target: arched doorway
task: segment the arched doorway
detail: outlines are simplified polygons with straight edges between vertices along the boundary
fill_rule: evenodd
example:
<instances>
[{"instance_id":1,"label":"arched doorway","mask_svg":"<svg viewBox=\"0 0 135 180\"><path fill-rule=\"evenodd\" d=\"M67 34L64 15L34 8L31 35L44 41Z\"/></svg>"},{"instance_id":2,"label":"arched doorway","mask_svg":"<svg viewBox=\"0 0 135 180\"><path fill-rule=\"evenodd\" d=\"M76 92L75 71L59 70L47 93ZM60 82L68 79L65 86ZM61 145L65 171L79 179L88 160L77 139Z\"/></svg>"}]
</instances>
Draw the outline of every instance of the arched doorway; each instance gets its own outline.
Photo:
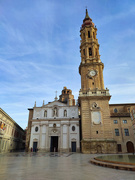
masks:
<instances>
[{"instance_id":1,"label":"arched doorway","mask_svg":"<svg viewBox=\"0 0 135 180\"><path fill-rule=\"evenodd\" d=\"M134 151L134 144L130 141L128 141L126 145L127 147L127 152L129 153L133 153Z\"/></svg>"}]
</instances>

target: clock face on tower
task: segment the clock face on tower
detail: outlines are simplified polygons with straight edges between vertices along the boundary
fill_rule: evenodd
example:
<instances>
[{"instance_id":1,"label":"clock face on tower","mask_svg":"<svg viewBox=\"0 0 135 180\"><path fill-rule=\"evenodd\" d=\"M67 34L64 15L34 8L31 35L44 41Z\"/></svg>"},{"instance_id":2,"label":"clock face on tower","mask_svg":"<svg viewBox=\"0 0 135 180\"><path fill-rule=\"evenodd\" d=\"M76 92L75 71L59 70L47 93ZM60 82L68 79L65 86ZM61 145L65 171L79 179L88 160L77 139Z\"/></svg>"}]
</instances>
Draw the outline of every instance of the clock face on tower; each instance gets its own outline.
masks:
<instances>
[{"instance_id":1,"label":"clock face on tower","mask_svg":"<svg viewBox=\"0 0 135 180\"><path fill-rule=\"evenodd\" d=\"M97 73L97 71L95 70L90 70L88 73L89 78L90 77L94 77Z\"/></svg>"}]
</instances>

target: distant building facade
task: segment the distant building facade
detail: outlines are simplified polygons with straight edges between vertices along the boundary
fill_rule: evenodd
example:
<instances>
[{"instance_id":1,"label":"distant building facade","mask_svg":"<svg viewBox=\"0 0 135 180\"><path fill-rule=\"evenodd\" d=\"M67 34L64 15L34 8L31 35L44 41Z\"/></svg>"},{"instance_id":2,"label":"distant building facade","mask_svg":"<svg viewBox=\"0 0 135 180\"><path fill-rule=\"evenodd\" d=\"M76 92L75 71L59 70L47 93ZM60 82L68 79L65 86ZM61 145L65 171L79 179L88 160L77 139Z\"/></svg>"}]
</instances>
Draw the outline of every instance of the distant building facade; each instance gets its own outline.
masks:
<instances>
[{"instance_id":1,"label":"distant building facade","mask_svg":"<svg viewBox=\"0 0 135 180\"><path fill-rule=\"evenodd\" d=\"M132 126L134 133L134 138L135 136L135 107L132 107L131 110L130 114L132 122Z\"/></svg>"},{"instance_id":2,"label":"distant building facade","mask_svg":"<svg viewBox=\"0 0 135 180\"><path fill-rule=\"evenodd\" d=\"M135 148L135 138L133 129L132 124L132 120L130 116L131 112L131 110L135 108L135 104L131 103L132 104L111 104L109 105L110 111L111 122L114 139L117 143L117 152L120 153L133 153Z\"/></svg>"},{"instance_id":3,"label":"distant building facade","mask_svg":"<svg viewBox=\"0 0 135 180\"><path fill-rule=\"evenodd\" d=\"M9 152L17 150L24 149L25 147L25 131L10 117L4 110L0 108L0 152Z\"/></svg>"},{"instance_id":4,"label":"distant building facade","mask_svg":"<svg viewBox=\"0 0 135 180\"><path fill-rule=\"evenodd\" d=\"M27 143L27 148L30 152L31 148L35 152L38 148L38 151L53 152L80 152L80 148L79 127L78 106L79 105L75 105L75 102L74 97L71 90L64 87L60 96L59 100L58 101L56 96L55 101L49 103L45 105L44 104L40 107L36 107L36 103L35 106L31 109L29 109L29 118L27 133L28 131L27 136L29 143ZM29 122L30 122L32 123L30 125Z\"/></svg>"}]
</instances>

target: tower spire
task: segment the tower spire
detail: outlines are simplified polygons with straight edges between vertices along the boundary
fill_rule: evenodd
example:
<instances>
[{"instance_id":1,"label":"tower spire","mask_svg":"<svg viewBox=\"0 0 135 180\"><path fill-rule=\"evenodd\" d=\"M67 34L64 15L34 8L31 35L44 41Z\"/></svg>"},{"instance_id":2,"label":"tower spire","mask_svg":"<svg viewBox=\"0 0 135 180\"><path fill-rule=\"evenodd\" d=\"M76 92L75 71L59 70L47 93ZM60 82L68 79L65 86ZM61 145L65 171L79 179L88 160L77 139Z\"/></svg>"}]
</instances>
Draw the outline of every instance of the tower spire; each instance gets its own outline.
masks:
<instances>
[{"instance_id":1,"label":"tower spire","mask_svg":"<svg viewBox=\"0 0 135 180\"><path fill-rule=\"evenodd\" d=\"M85 19L89 19L90 17L89 18L87 7L86 10L86 14Z\"/></svg>"}]
</instances>

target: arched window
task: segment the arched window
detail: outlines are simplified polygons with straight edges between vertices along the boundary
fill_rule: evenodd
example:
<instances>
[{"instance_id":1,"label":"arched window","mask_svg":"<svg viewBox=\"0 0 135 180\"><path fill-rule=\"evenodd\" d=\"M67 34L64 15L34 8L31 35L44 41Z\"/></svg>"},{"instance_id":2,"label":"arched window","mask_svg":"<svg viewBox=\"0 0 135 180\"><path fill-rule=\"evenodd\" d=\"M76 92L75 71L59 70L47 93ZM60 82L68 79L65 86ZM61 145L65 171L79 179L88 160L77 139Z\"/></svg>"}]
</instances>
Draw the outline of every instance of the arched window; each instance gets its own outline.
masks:
<instances>
[{"instance_id":1,"label":"arched window","mask_svg":"<svg viewBox=\"0 0 135 180\"><path fill-rule=\"evenodd\" d=\"M95 49L96 55L97 56L98 55L97 48Z\"/></svg>"},{"instance_id":2,"label":"arched window","mask_svg":"<svg viewBox=\"0 0 135 180\"><path fill-rule=\"evenodd\" d=\"M83 39L85 39L85 33L83 33Z\"/></svg>"},{"instance_id":3,"label":"arched window","mask_svg":"<svg viewBox=\"0 0 135 180\"><path fill-rule=\"evenodd\" d=\"M64 117L67 117L67 110L64 110Z\"/></svg>"},{"instance_id":4,"label":"arched window","mask_svg":"<svg viewBox=\"0 0 135 180\"><path fill-rule=\"evenodd\" d=\"M114 110L114 113L117 113L118 111L116 107Z\"/></svg>"},{"instance_id":5,"label":"arched window","mask_svg":"<svg viewBox=\"0 0 135 180\"><path fill-rule=\"evenodd\" d=\"M92 48L89 48L89 56L92 56Z\"/></svg>"},{"instance_id":6,"label":"arched window","mask_svg":"<svg viewBox=\"0 0 135 180\"><path fill-rule=\"evenodd\" d=\"M47 117L47 110L45 110L44 113L44 117Z\"/></svg>"},{"instance_id":7,"label":"arched window","mask_svg":"<svg viewBox=\"0 0 135 180\"><path fill-rule=\"evenodd\" d=\"M93 37L95 40L95 33L93 31Z\"/></svg>"},{"instance_id":8,"label":"arched window","mask_svg":"<svg viewBox=\"0 0 135 180\"><path fill-rule=\"evenodd\" d=\"M88 38L90 38L90 31L88 31Z\"/></svg>"},{"instance_id":9,"label":"arched window","mask_svg":"<svg viewBox=\"0 0 135 180\"><path fill-rule=\"evenodd\" d=\"M85 49L83 49L83 54L85 57Z\"/></svg>"}]
</instances>

